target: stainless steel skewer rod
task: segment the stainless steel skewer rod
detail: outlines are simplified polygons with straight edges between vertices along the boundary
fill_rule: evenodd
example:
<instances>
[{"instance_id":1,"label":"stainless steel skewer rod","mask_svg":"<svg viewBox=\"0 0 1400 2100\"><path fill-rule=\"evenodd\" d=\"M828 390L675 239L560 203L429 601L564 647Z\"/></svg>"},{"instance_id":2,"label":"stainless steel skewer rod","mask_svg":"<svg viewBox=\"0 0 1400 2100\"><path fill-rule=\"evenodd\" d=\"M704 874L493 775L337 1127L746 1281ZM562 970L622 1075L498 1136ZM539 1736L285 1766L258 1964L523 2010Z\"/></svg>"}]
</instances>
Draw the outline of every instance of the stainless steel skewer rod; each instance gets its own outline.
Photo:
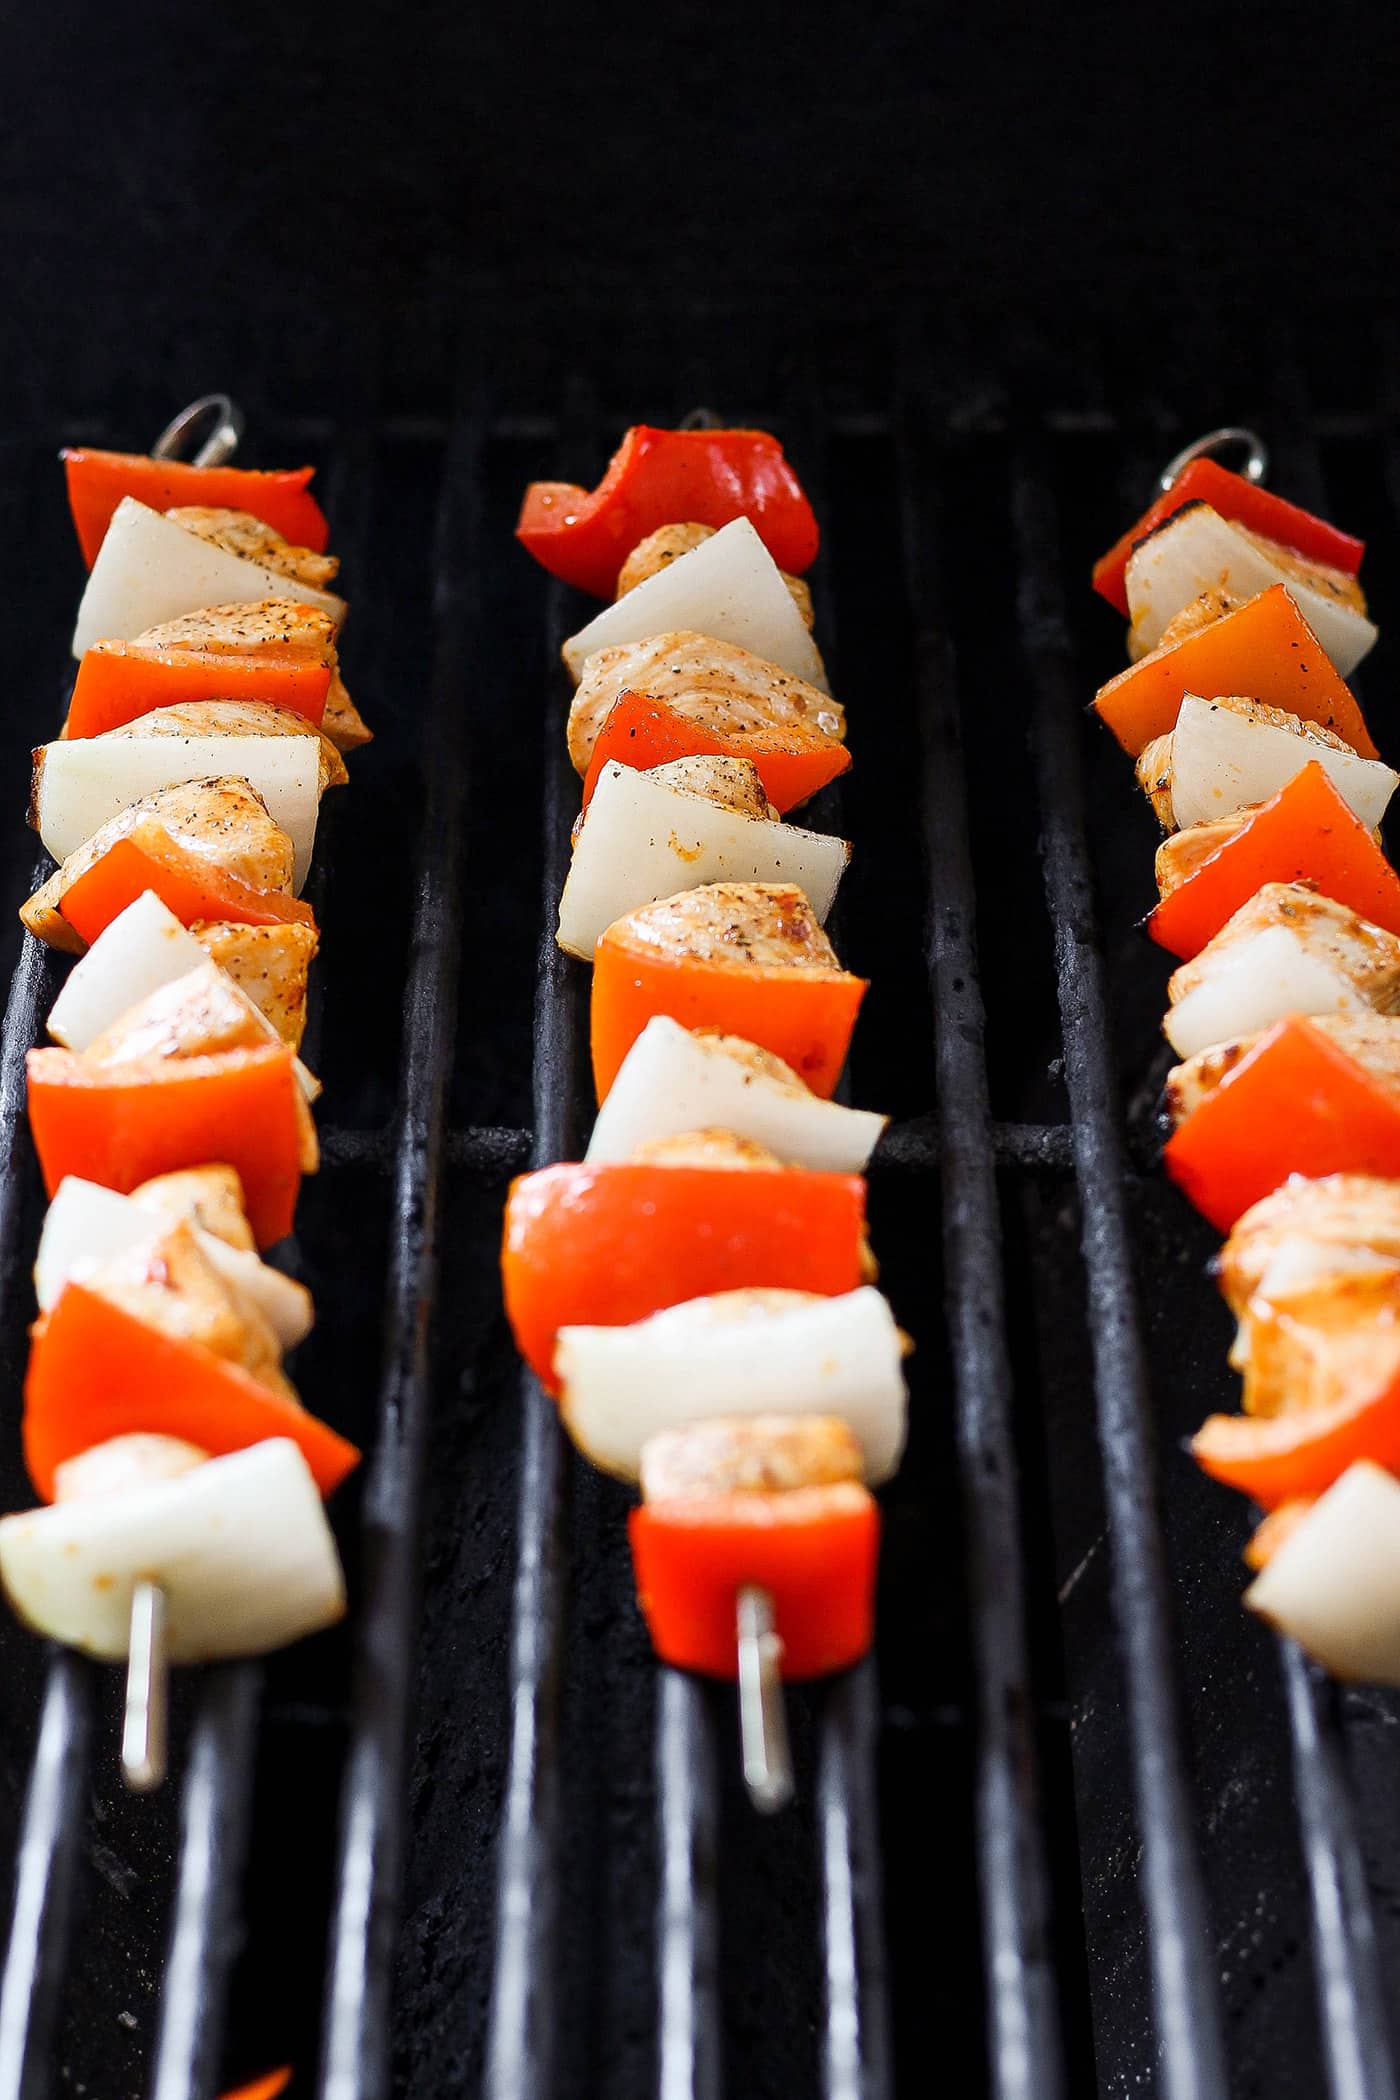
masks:
<instances>
[{"instance_id":1,"label":"stainless steel skewer rod","mask_svg":"<svg viewBox=\"0 0 1400 2100\"><path fill-rule=\"evenodd\" d=\"M772 1814L787 1805L794 1795L794 1780L780 1666L784 1646L776 1630L772 1600L766 1589L747 1585L739 1594L737 1610L739 1703L743 1776L752 1803L761 1813Z\"/></svg>"},{"instance_id":2,"label":"stainless steel skewer rod","mask_svg":"<svg viewBox=\"0 0 1400 2100\"><path fill-rule=\"evenodd\" d=\"M123 1776L127 1787L134 1792L151 1792L162 1784L167 1770L168 1715L168 1659L166 1647L166 1606L164 1590L155 1583L143 1580L134 1587L132 1598L128 1666L121 1755Z\"/></svg>"},{"instance_id":3,"label":"stainless steel skewer rod","mask_svg":"<svg viewBox=\"0 0 1400 2100\"><path fill-rule=\"evenodd\" d=\"M212 419L213 427L194 453L190 463L201 468L225 464L235 453L244 429L243 414L231 397L223 393L212 393L190 403L173 418L151 447L151 458L183 459L186 442L194 431Z\"/></svg>"}]
</instances>

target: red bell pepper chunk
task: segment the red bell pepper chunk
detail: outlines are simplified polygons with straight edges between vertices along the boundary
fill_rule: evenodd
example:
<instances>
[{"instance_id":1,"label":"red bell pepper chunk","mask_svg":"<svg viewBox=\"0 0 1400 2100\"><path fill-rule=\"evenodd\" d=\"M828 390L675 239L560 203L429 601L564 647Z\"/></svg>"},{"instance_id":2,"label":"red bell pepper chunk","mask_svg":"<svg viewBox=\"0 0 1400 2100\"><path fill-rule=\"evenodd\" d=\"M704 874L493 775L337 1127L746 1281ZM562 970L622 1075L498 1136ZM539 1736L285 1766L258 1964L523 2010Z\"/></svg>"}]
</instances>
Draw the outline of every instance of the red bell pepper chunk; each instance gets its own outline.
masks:
<instances>
[{"instance_id":1,"label":"red bell pepper chunk","mask_svg":"<svg viewBox=\"0 0 1400 2100\"><path fill-rule=\"evenodd\" d=\"M590 1042L596 1094L601 1105L634 1042L653 1017L665 1014L687 1028L711 1027L760 1046L782 1058L816 1094L830 1099L840 1078L868 981L840 968L808 968L714 960L688 954L680 947L662 948L633 936L625 919L604 931L595 948L590 1010Z\"/></svg>"},{"instance_id":2,"label":"red bell pepper chunk","mask_svg":"<svg viewBox=\"0 0 1400 2100\"><path fill-rule=\"evenodd\" d=\"M125 1194L158 1175L215 1161L233 1165L242 1180L250 1225L260 1246L270 1245L290 1233L301 1176L305 1107L290 1045L270 1042L263 1046L192 1057L161 1059L154 1073L151 1061L103 1064L60 1049L32 1049L27 1058L29 1123L50 1198L66 1175L74 1174Z\"/></svg>"},{"instance_id":3,"label":"red bell pepper chunk","mask_svg":"<svg viewBox=\"0 0 1400 2100\"><path fill-rule=\"evenodd\" d=\"M285 923L316 924L311 906L285 893L260 889L189 849L153 824L136 836L117 839L105 854L71 884L59 901L59 912L89 946L120 912L149 888L187 926L205 919L255 925Z\"/></svg>"},{"instance_id":4,"label":"red bell pepper chunk","mask_svg":"<svg viewBox=\"0 0 1400 2100\"><path fill-rule=\"evenodd\" d=\"M288 2065L222 2096L222 2100L276 2100L289 2084L292 2076L292 2068Z\"/></svg>"},{"instance_id":5,"label":"red bell pepper chunk","mask_svg":"<svg viewBox=\"0 0 1400 2100\"><path fill-rule=\"evenodd\" d=\"M835 1487L796 1488L785 1493L739 1493L648 1502L630 1513L629 1528L638 1596L654 1646L663 1660L676 1667L728 1679L737 1673L737 1595L746 1584L762 1587L773 1601L784 1678L796 1680L827 1674L855 1663L871 1646L880 1521L874 1498L853 1482Z\"/></svg>"},{"instance_id":6,"label":"red bell pepper chunk","mask_svg":"<svg viewBox=\"0 0 1400 2100\"><path fill-rule=\"evenodd\" d=\"M1363 758L1379 757L1356 700L1336 670L1285 585L1280 582L1172 647L1157 649L1106 683L1095 697L1094 709L1134 759L1154 737L1173 731L1185 693L1204 697L1247 696L1333 731Z\"/></svg>"},{"instance_id":7,"label":"red bell pepper chunk","mask_svg":"<svg viewBox=\"0 0 1400 2100\"><path fill-rule=\"evenodd\" d=\"M1365 543L1204 456L1187 464L1171 489L1159 497L1121 539L1098 560L1093 571L1093 588L1126 616L1129 610L1126 586L1126 567L1136 544L1188 504L1203 501L1224 518L1294 550L1304 558L1355 576L1360 569Z\"/></svg>"},{"instance_id":8,"label":"red bell pepper chunk","mask_svg":"<svg viewBox=\"0 0 1400 2100\"><path fill-rule=\"evenodd\" d=\"M110 641L86 652L80 663L66 724L69 738L89 738L124 725L162 706L226 698L273 705L301 715L318 726L323 717L332 674L329 665L316 662L307 651L266 652L250 656L189 649L144 646L132 641Z\"/></svg>"},{"instance_id":9,"label":"red bell pepper chunk","mask_svg":"<svg viewBox=\"0 0 1400 2100\"><path fill-rule=\"evenodd\" d=\"M55 1468L93 1446L124 1434L143 1432L180 1437L217 1457L274 1437L291 1438L301 1450L322 1493L329 1494L359 1464L359 1449L286 1395L275 1391L201 1344L167 1335L77 1282L70 1282L35 1328L25 1385L22 1433L26 1463L37 1492L47 1501L53 1500Z\"/></svg>"},{"instance_id":10,"label":"red bell pepper chunk","mask_svg":"<svg viewBox=\"0 0 1400 2100\"><path fill-rule=\"evenodd\" d=\"M1291 1015L1270 1028L1172 1135L1163 1153L1167 1170L1197 1208L1223 1232L1228 1232L1245 1210L1280 1186L1293 1172L1312 1178L1347 1172L1400 1178L1400 1092L1383 1083L1301 1016Z\"/></svg>"},{"instance_id":11,"label":"red bell pepper chunk","mask_svg":"<svg viewBox=\"0 0 1400 2100\"><path fill-rule=\"evenodd\" d=\"M1352 909L1366 919L1400 936L1400 879L1385 859L1373 836L1353 813L1320 764L1314 760L1248 817L1244 824L1158 905L1145 922L1152 939L1182 959L1193 957L1265 883L1311 880L1325 896Z\"/></svg>"},{"instance_id":12,"label":"red bell pepper chunk","mask_svg":"<svg viewBox=\"0 0 1400 2100\"><path fill-rule=\"evenodd\" d=\"M527 487L517 527L517 538L552 575L598 597L612 598L623 561L639 542L665 523L695 522L717 528L741 516L749 518L780 568L802 574L816 557L820 536L813 510L775 437L757 430L671 430L636 425L627 431L600 484L591 492L572 484L540 482Z\"/></svg>"},{"instance_id":13,"label":"red bell pepper chunk","mask_svg":"<svg viewBox=\"0 0 1400 2100\"><path fill-rule=\"evenodd\" d=\"M1269 1416L1217 1415L1209 1418L1192 1442L1192 1454L1208 1475L1246 1494L1268 1511L1311 1500L1331 1486L1353 1463L1365 1459L1400 1474L1400 1376L1384 1376L1370 1390L1353 1393L1329 1405ZM1280 1540L1266 1541L1266 1549Z\"/></svg>"},{"instance_id":14,"label":"red bell pepper chunk","mask_svg":"<svg viewBox=\"0 0 1400 2100\"><path fill-rule=\"evenodd\" d=\"M862 1280L865 1185L860 1177L789 1169L765 1171L625 1163L563 1163L519 1177L512 1185L506 1209L501 1260L505 1306L519 1350L544 1385L551 1388L556 1335L563 1325L629 1325L682 1300L749 1286L771 1286L835 1296L857 1288Z\"/></svg>"},{"instance_id":15,"label":"red bell pepper chunk","mask_svg":"<svg viewBox=\"0 0 1400 2100\"><path fill-rule=\"evenodd\" d=\"M851 767L851 755L844 745L818 732L793 725L725 734L696 723L666 703L639 692L624 691L610 709L597 738L585 778L582 805L586 812L603 768L612 759L634 770L647 771L688 755L714 755L746 758L756 766L769 801L784 815Z\"/></svg>"},{"instance_id":16,"label":"red bell pepper chunk","mask_svg":"<svg viewBox=\"0 0 1400 2100\"><path fill-rule=\"evenodd\" d=\"M227 467L198 467L190 463L87 448L66 448L63 452L70 506L84 560L91 569L117 505L128 494L160 513L181 506L206 506L241 510L262 519L293 543L324 553L330 533L325 515L307 487L315 470L309 466L290 470L264 471Z\"/></svg>"}]
</instances>

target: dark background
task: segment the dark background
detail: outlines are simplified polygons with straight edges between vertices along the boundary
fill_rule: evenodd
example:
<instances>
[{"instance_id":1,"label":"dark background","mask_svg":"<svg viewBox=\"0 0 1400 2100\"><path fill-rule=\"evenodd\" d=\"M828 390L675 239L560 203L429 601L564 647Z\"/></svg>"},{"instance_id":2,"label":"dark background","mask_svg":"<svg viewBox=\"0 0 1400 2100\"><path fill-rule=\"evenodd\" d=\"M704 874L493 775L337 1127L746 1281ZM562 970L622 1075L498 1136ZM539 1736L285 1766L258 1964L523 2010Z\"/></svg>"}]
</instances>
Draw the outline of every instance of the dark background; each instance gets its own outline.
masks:
<instances>
[{"instance_id":1,"label":"dark background","mask_svg":"<svg viewBox=\"0 0 1400 2100\"><path fill-rule=\"evenodd\" d=\"M461 323L494 308L528 359L564 353L569 327L658 332L677 301L718 311L781 299L794 336L859 327L870 307L916 290L953 329L970 325L1074 352L1081 329L1098 318L1164 341L1205 312L1245 340L1284 328L1338 332L1357 305L1394 302L1400 167L1394 148L1400 17L1380 0L1295 10L1254 0L1089 6L750 5L590 6L240 5L58 0L8 9L0 40L1 416L12 427L60 385L76 417L102 407L139 359L142 381L173 395L216 365L226 385L269 330L280 334L289 380L312 396L370 321L388 320L408 401L443 387Z\"/></svg>"}]
</instances>

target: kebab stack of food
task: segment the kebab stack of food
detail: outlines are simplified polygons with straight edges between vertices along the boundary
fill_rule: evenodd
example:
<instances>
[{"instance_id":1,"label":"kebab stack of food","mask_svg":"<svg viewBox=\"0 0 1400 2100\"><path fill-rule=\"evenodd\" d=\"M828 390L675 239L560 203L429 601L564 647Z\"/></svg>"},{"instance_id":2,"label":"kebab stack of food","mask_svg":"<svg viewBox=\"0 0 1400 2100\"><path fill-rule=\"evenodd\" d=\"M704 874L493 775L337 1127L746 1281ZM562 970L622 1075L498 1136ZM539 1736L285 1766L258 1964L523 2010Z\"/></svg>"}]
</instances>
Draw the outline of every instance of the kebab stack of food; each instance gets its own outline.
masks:
<instances>
[{"instance_id":1,"label":"kebab stack of food","mask_svg":"<svg viewBox=\"0 0 1400 2100\"><path fill-rule=\"evenodd\" d=\"M1215 1272L1238 1326L1230 1361L1242 1377L1242 1413L1209 1418L1193 1441L1197 1462L1265 1512L1246 1555L1257 1575L1244 1600L1342 1677L1400 1684L1400 1164L1400 881L1383 853L1377 828L1396 785L1344 680L1377 639L1358 580L1362 544L1206 457L1197 457L1095 571L1095 587L1130 619L1130 667L1099 690L1095 707L1129 755L1167 835L1155 861L1159 898L1146 930L1178 959L1163 1030L1179 1060L1166 1082L1167 1171L1226 1239Z\"/></svg>"},{"instance_id":2,"label":"kebab stack of food","mask_svg":"<svg viewBox=\"0 0 1400 2100\"><path fill-rule=\"evenodd\" d=\"M803 575L818 550L816 518L777 442L761 431L631 429L597 490L535 483L526 495L518 536L555 577L611 602L563 647L574 690L566 731L584 802L559 911L559 944L592 966L591 1045L599 1111L585 1158L524 1175L509 1192L502 1259L505 1302L517 1342L586 1459L642 1490L630 1522L639 1599L658 1655L677 1667L733 1678L741 1666L741 1600L761 1596L789 1678L812 1677L854 1663L870 1646L879 1517L870 1489L895 1471L905 1439L904 1339L879 1291L865 1230L865 1167L886 1119L833 1101L866 984L843 968L823 927L851 850L846 841L787 822L788 814L849 767L843 711L830 694Z\"/></svg>"},{"instance_id":3,"label":"kebab stack of food","mask_svg":"<svg viewBox=\"0 0 1400 2100\"><path fill-rule=\"evenodd\" d=\"M313 1324L309 1293L261 1255L290 1232L301 1176L316 1169L315 1080L298 1058L318 928L300 892L309 867L322 793L347 779L343 754L369 738L339 676L336 639L346 610L308 470L266 473L80 450L66 455L70 502L89 573L73 639L78 672L61 734L35 754L31 819L57 865L20 912L36 938L78 957L46 1021L53 1044L28 1055L29 1122L50 1202L35 1267L38 1307L24 1392L23 1452L43 1507L0 1520L0 1575L13 1606L33 1628L100 1658L127 1658L135 1602L157 1599L169 1661L262 1653L341 1617L345 1585L322 1501L358 1462L355 1447L302 1406L283 1361Z\"/></svg>"}]
</instances>

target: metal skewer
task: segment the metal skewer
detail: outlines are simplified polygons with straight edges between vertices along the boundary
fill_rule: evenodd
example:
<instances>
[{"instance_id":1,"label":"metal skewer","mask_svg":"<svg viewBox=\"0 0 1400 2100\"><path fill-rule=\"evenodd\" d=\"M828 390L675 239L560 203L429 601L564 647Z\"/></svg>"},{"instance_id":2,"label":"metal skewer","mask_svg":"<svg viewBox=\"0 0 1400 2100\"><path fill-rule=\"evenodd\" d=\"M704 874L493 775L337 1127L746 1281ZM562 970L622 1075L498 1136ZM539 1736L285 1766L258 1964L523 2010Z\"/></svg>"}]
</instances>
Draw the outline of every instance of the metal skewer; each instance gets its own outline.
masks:
<instances>
[{"instance_id":1,"label":"metal skewer","mask_svg":"<svg viewBox=\"0 0 1400 2100\"><path fill-rule=\"evenodd\" d=\"M132 1594L128 1668L121 1753L123 1778L133 1792L150 1792L162 1785L167 1767L168 1660L165 1642L166 1604L163 1588L152 1582L140 1581Z\"/></svg>"},{"instance_id":2,"label":"metal skewer","mask_svg":"<svg viewBox=\"0 0 1400 2100\"><path fill-rule=\"evenodd\" d=\"M739 1702L743 1777L752 1803L759 1812L770 1815L790 1803L795 1789L780 1667L784 1644L776 1631L772 1599L766 1590L752 1585L740 1590L737 1609Z\"/></svg>"},{"instance_id":3,"label":"metal skewer","mask_svg":"<svg viewBox=\"0 0 1400 2100\"><path fill-rule=\"evenodd\" d=\"M1239 447L1245 450L1245 460L1240 472L1252 483L1262 483L1267 475L1270 457L1267 444L1257 433L1245 426L1221 426L1206 433L1182 448L1165 466L1158 477L1159 488L1164 492L1169 492L1187 465L1197 458L1214 456L1219 452Z\"/></svg>"},{"instance_id":4,"label":"metal skewer","mask_svg":"<svg viewBox=\"0 0 1400 2100\"><path fill-rule=\"evenodd\" d=\"M152 1581L138 1581L132 1593L121 1758L124 1781L133 1792L150 1792L160 1787L167 1773L169 1664L166 1643L166 1601L163 1589ZM213 392L187 405L173 418L150 447L151 458L180 459L194 433L206 425L213 425L193 455L193 465L206 467L224 464L235 453L245 425L242 412L229 395Z\"/></svg>"}]
</instances>

